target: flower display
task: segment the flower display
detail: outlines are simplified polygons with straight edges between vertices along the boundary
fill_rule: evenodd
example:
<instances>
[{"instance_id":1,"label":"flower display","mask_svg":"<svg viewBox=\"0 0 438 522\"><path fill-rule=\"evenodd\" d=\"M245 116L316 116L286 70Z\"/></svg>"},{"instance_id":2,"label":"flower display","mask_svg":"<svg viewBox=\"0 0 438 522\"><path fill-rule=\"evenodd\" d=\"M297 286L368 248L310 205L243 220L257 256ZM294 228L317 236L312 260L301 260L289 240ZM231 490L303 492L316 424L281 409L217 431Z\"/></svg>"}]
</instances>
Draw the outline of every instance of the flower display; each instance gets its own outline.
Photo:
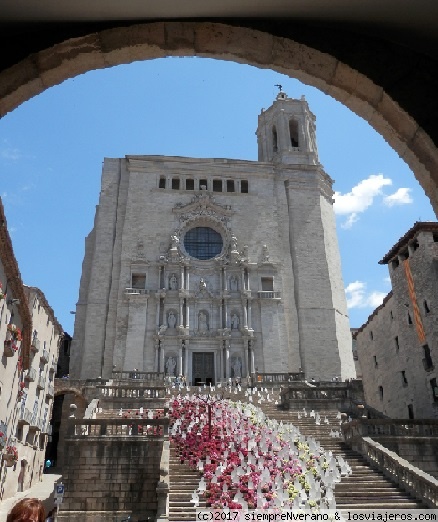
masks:
<instances>
[{"instance_id":1,"label":"flower display","mask_svg":"<svg viewBox=\"0 0 438 522\"><path fill-rule=\"evenodd\" d=\"M181 462L185 462L193 469L198 469L202 476L198 490L194 494L192 502L196 503L200 493L204 496L208 505L215 509L261 509L303 509L336 508L333 493L334 484L351 471L342 459L336 460L331 452L325 452L313 438L306 438L291 424L283 424L267 418L260 409L251 404L221 400L214 403L210 420L205 397L179 396L170 403L171 437L179 452Z\"/></svg>"},{"instance_id":2,"label":"flower display","mask_svg":"<svg viewBox=\"0 0 438 522\"><path fill-rule=\"evenodd\" d=\"M20 328L18 328L15 324L11 323L10 322L7 326L7 330L15 341L21 341L22 339L22 334Z\"/></svg>"},{"instance_id":3,"label":"flower display","mask_svg":"<svg viewBox=\"0 0 438 522\"><path fill-rule=\"evenodd\" d=\"M11 460L15 462L18 461L18 451L16 447L14 446L8 445L10 446L6 446L5 451L5 455Z\"/></svg>"},{"instance_id":4,"label":"flower display","mask_svg":"<svg viewBox=\"0 0 438 522\"><path fill-rule=\"evenodd\" d=\"M164 417L164 410L162 409L145 410L142 408L137 409L139 410L131 409L128 410L124 413L122 409L119 412L119 416L125 419L159 419ZM158 436L163 435L163 427L158 425L139 425L132 423L128 425L129 434L147 435L151 435Z\"/></svg>"}]
</instances>

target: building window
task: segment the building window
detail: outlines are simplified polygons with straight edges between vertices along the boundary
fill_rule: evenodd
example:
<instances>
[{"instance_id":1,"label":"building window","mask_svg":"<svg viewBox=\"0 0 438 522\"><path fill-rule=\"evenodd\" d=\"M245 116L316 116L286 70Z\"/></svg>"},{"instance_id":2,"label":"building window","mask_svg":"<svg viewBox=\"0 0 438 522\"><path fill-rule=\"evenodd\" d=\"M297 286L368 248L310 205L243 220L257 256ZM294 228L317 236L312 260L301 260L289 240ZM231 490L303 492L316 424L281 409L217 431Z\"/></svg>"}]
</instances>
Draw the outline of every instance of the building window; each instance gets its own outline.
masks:
<instances>
[{"instance_id":1,"label":"building window","mask_svg":"<svg viewBox=\"0 0 438 522\"><path fill-rule=\"evenodd\" d=\"M172 189L177 190L181 189L180 188L180 179L176 177L172 178Z\"/></svg>"},{"instance_id":2,"label":"building window","mask_svg":"<svg viewBox=\"0 0 438 522\"><path fill-rule=\"evenodd\" d=\"M235 192L235 187L234 180L227 180L226 184L227 188L227 192Z\"/></svg>"},{"instance_id":3,"label":"building window","mask_svg":"<svg viewBox=\"0 0 438 522\"><path fill-rule=\"evenodd\" d=\"M373 335L373 331L370 331L369 336L370 334L370 339L373 340L374 339Z\"/></svg>"},{"instance_id":4,"label":"building window","mask_svg":"<svg viewBox=\"0 0 438 522\"><path fill-rule=\"evenodd\" d=\"M403 261L404 260L405 260L409 258L409 250L407 249L405 250L399 254Z\"/></svg>"},{"instance_id":5,"label":"building window","mask_svg":"<svg viewBox=\"0 0 438 522\"><path fill-rule=\"evenodd\" d=\"M407 315L408 324L411 325L413 324L412 319L412 318L409 311L408 310Z\"/></svg>"},{"instance_id":6,"label":"building window","mask_svg":"<svg viewBox=\"0 0 438 522\"><path fill-rule=\"evenodd\" d=\"M222 180L218 179L214 179L213 182L213 191L216 192L222 192Z\"/></svg>"},{"instance_id":7,"label":"building window","mask_svg":"<svg viewBox=\"0 0 438 522\"><path fill-rule=\"evenodd\" d=\"M405 371L401 371L402 383L403 386L407 386L408 385L408 381L406 377L406 373Z\"/></svg>"},{"instance_id":8,"label":"building window","mask_svg":"<svg viewBox=\"0 0 438 522\"><path fill-rule=\"evenodd\" d=\"M423 303L425 313L428 314L430 313L430 308L427 302L427 300L424 300Z\"/></svg>"},{"instance_id":9,"label":"building window","mask_svg":"<svg viewBox=\"0 0 438 522\"><path fill-rule=\"evenodd\" d=\"M186 179L186 190L194 190L194 179Z\"/></svg>"},{"instance_id":10,"label":"building window","mask_svg":"<svg viewBox=\"0 0 438 522\"><path fill-rule=\"evenodd\" d=\"M393 321L394 317L392 310L390 310L390 317L391 321Z\"/></svg>"},{"instance_id":11,"label":"building window","mask_svg":"<svg viewBox=\"0 0 438 522\"><path fill-rule=\"evenodd\" d=\"M131 288L136 289L145 289L146 285L146 274L132 274L131 279Z\"/></svg>"},{"instance_id":12,"label":"building window","mask_svg":"<svg viewBox=\"0 0 438 522\"><path fill-rule=\"evenodd\" d=\"M273 291L274 289L273 281L273 277L262 277L261 280L261 290L264 291Z\"/></svg>"},{"instance_id":13,"label":"building window","mask_svg":"<svg viewBox=\"0 0 438 522\"><path fill-rule=\"evenodd\" d=\"M379 386L379 394L380 400L383 400L383 387L381 386Z\"/></svg>"},{"instance_id":14,"label":"building window","mask_svg":"<svg viewBox=\"0 0 438 522\"><path fill-rule=\"evenodd\" d=\"M246 180L241 180L241 184L240 182L241 188L241 193L248 193L248 181Z\"/></svg>"},{"instance_id":15,"label":"building window","mask_svg":"<svg viewBox=\"0 0 438 522\"><path fill-rule=\"evenodd\" d=\"M291 146L295 148L299 147L298 132L298 122L294 120L290 120L289 123L289 128L290 136Z\"/></svg>"},{"instance_id":16,"label":"building window","mask_svg":"<svg viewBox=\"0 0 438 522\"><path fill-rule=\"evenodd\" d=\"M277 132L275 126L272 129L273 148L273 151L274 153L278 151L278 143Z\"/></svg>"},{"instance_id":17,"label":"building window","mask_svg":"<svg viewBox=\"0 0 438 522\"><path fill-rule=\"evenodd\" d=\"M424 354L423 363L424 369L427 371L433 370L434 367L430 352L430 349L428 345L426 344L427 345L423 345L423 350Z\"/></svg>"},{"instance_id":18,"label":"building window","mask_svg":"<svg viewBox=\"0 0 438 522\"><path fill-rule=\"evenodd\" d=\"M208 227L194 227L185 234L184 241L184 246L188 254L193 257L200 260L206 260L211 259L218 255L222 252L223 244L223 240L221 234Z\"/></svg>"},{"instance_id":19,"label":"building window","mask_svg":"<svg viewBox=\"0 0 438 522\"><path fill-rule=\"evenodd\" d=\"M415 418L414 415L413 405L411 404L409 404L408 407L408 417L409 419L413 419Z\"/></svg>"},{"instance_id":20,"label":"building window","mask_svg":"<svg viewBox=\"0 0 438 522\"><path fill-rule=\"evenodd\" d=\"M379 367L378 366L377 357L375 356L373 356L374 364L375 368Z\"/></svg>"},{"instance_id":21,"label":"building window","mask_svg":"<svg viewBox=\"0 0 438 522\"><path fill-rule=\"evenodd\" d=\"M430 380L430 383L432 390L434 402L438 402L438 391L437 382L436 378L434 378Z\"/></svg>"},{"instance_id":22,"label":"building window","mask_svg":"<svg viewBox=\"0 0 438 522\"><path fill-rule=\"evenodd\" d=\"M399 339L397 335L394 339L396 348L396 351L398 354L399 350Z\"/></svg>"},{"instance_id":23,"label":"building window","mask_svg":"<svg viewBox=\"0 0 438 522\"><path fill-rule=\"evenodd\" d=\"M391 265L393 269L397 268L399 265L399 260L400 259L396 258L392 260Z\"/></svg>"},{"instance_id":24,"label":"building window","mask_svg":"<svg viewBox=\"0 0 438 522\"><path fill-rule=\"evenodd\" d=\"M159 183L159 188L164 189L166 188L166 178L164 176L160 176Z\"/></svg>"},{"instance_id":25,"label":"building window","mask_svg":"<svg viewBox=\"0 0 438 522\"><path fill-rule=\"evenodd\" d=\"M208 188L208 184L207 179L201 179L199 182L199 189L202 190L207 190Z\"/></svg>"},{"instance_id":26,"label":"building window","mask_svg":"<svg viewBox=\"0 0 438 522\"><path fill-rule=\"evenodd\" d=\"M419 248L419 244L418 239L415 239L411 244L412 250L415 251Z\"/></svg>"}]
</instances>

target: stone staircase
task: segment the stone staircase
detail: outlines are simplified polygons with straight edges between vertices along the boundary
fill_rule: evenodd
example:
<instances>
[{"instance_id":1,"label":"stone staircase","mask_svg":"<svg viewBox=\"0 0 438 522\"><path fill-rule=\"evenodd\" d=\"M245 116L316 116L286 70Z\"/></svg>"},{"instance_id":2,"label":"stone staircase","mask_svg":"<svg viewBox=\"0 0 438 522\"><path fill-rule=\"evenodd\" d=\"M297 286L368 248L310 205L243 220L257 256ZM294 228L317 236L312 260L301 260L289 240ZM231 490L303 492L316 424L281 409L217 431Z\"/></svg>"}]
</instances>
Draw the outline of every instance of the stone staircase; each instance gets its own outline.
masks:
<instances>
[{"instance_id":1,"label":"stone staircase","mask_svg":"<svg viewBox=\"0 0 438 522\"><path fill-rule=\"evenodd\" d=\"M269 418L286 423L291 423L298 427L303 435L314 437L325 450L330 450L336 455L343 457L352 468L352 474L342 479L341 483L336 484L335 491L337 509L425 509L424 505L396 486L380 472L370 467L360 454L348 448L341 438L334 438L329 435L331 430L340 431L340 422L337 418L338 411L324 409L328 407L321 401L321 404L314 404L313 408L320 414L321 424L317 426L314 418L310 417L310 410L307 411L307 418L301 409L284 411L278 408L273 401L279 397L279 389L269 391L272 402L264 401L259 404L257 395L253 395L253 404L261 409ZM171 444L170 470L169 521L195 520L195 508L190 501L192 493L198 486L200 475L181 462L175 448ZM237 392L227 389L223 398L244 402L248 401L244 389ZM191 393L199 392L192 389ZM300 411L301 419L297 418ZM206 506L200 503L200 508ZM324 422L326 417L329 423Z\"/></svg>"}]
</instances>

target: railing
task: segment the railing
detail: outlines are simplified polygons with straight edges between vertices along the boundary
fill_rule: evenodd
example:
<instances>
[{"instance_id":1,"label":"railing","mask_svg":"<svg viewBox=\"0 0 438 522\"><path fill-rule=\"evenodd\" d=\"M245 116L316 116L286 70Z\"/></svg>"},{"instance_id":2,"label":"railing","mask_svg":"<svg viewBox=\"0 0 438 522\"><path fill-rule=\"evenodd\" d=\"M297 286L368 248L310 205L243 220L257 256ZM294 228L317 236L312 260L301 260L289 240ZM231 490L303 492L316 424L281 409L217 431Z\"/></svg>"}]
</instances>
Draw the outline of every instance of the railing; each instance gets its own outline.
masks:
<instances>
[{"instance_id":1,"label":"railing","mask_svg":"<svg viewBox=\"0 0 438 522\"><path fill-rule=\"evenodd\" d=\"M36 371L34 368L30 368L27 372L24 377L25 380L31 381L35 381L35 380L37 376Z\"/></svg>"},{"instance_id":2,"label":"railing","mask_svg":"<svg viewBox=\"0 0 438 522\"><path fill-rule=\"evenodd\" d=\"M374 438L381 437L438 437L438 419L417 420L403 419L366 419L362 418L343 424L342 429L344 433L344 437L346 441L351 441L358 437L370 437Z\"/></svg>"},{"instance_id":3,"label":"railing","mask_svg":"<svg viewBox=\"0 0 438 522\"><path fill-rule=\"evenodd\" d=\"M164 379L165 375L164 372L145 372L135 371L113 371L112 376L113 380L124 380L133 379L142 381L157 382L164 383Z\"/></svg>"},{"instance_id":4,"label":"railing","mask_svg":"<svg viewBox=\"0 0 438 522\"><path fill-rule=\"evenodd\" d=\"M23 411L20 407L18 419L18 421L19 424L27 424L25 425L31 424L32 418L32 414L26 407Z\"/></svg>"},{"instance_id":5,"label":"railing","mask_svg":"<svg viewBox=\"0 0 438 522\"><path fill-rule=\"evenodd\" d=\"M438 480L412 465L407 461L395 453L387 449L377 442L367 437L361 439L359 445L356 445L356 449L367 459L371 466L375 467L394 482L410 493L414 497L421 500L430 508L438 508Z\"/></svg>"},{"instance_id":6,"label":"railing","mask_svg":"<svg viewBox=\"0 0 438 522\"><path fill-rule=\"evenodd\" d=\"M46 397L51 398L55 397L54 396L54 386L50 384L49 384L47 388L46 395Z\"/></svg>"},{"instance_id":7,"label":"railing","mask_svg":"<svg viewBox=\"0 0 438 522\"><path fill-rule=\"evenodd\" d=\"M130 288L126 288L125 290L125 294L134 295L146 295L148 294L148 290L144 289Z\"/></svg>"},{"instance_id":8,"label":"railing","mask_svg":"<svg viewBox=\"0 0 438 522\"><path fill-rule=\"evenodd\" d=\"M280 291L259 291L257 292L259 300L260 299L279 299L281 298L281 294Z\"/></svg>"},{"instance_id":9,"label":"railing","mask_svg":"<svg viewBox=\"0 0 438 522\"><path fill-rule=\"evenodd\" d=\"M95 418L95 415L99 405L99 399L93 399L85 410L84 419L90 419Z\"/></svg>"},{"instance_id":10,"label":"railing","mask_svg":"<svg viewBox=\"0 0 438 522\"><path fill-rule=\"evenodd\" d=\"M165 387L154 387L138 386L134 387L129 385L123 386L124 385L113 386L96 386L96 389L101 397L110 398L142 398L146 399L165 398L166 394L166 390Z\"/></svg>"},{"instance_id":11,"label":"railing","mask_svg":"<svg viewBox=\"0 0 438 522\"><path fill-rule=\"evenodd\" d=\"M40 340L37 338L33 338L31 342L31 350L35 352L38 352L40 348Z\"/></svg>"},{"instance_id":12,"label":"railing","mask_svg":"<svg viewBox=\"0 0 438 522\"><path fill-rule=\"evenodd\" d=\"M168 430L169 420L167 416L159 419L68 419L67 438L83 439L89 437L126 437L126 436L142 438L154 438L168 436Z\"/></svg>"},{"instance_id":13,"label":"railing","mask_svg":"<svg viewBox=\"0 0 438 522\"><path fill-rule=\"evenodd\" d=\"M49 360L49 352L46 350L44 348L40 356L41 360L47 363Z\"/></svg>"},{"instance_id":14,"label":"railing","mask_svg":"<svg viewBox=\"0 0 438 522\"><path fill-rule=\"evenodd\" d=\"M278 384L283 383L304 381L305 376L304 372L284 373L261 373L257 372L255 375L255 384L260 383L260 384L265 383L273 383Z\"/></svg>"}]
</instances>

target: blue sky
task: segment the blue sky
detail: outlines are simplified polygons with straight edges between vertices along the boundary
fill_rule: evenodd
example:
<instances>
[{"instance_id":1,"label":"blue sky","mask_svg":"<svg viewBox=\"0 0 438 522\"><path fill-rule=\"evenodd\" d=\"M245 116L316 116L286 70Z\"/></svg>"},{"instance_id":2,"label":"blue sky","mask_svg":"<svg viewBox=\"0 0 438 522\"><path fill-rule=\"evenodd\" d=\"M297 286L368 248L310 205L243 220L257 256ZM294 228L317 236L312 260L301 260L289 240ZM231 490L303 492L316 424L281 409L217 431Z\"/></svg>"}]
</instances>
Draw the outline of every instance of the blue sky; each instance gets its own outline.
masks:
<instances>
[{"instance_id":1,"label":"blue sky","mask_svg":"<svg viewBox=\"0 0 438 522\"><path fill-rule=\"evenodd\" d=\"M25 284L40 287L65 330L72 335L74 318L70 313L77 301L85 237L91 230L99 194L102 161L104 157L122 157L128 154L222 157L257 160L256 125L260 109L269 107L278 92L275 85L280 83L289 97L299 97L304 94L316 118L319 155L326 172L335 180L337 223L344 281L347 292L351 327L359 327L390 289L387 267L378 265L378 261L415 221L436 220L429 201L408 167L369 125L342 105L318 90L272 71L228 62L196 58L166 58L86 73L48 90L27 102L0 120L0 188L14 249Z\"/></svg>"}]
</instances>

